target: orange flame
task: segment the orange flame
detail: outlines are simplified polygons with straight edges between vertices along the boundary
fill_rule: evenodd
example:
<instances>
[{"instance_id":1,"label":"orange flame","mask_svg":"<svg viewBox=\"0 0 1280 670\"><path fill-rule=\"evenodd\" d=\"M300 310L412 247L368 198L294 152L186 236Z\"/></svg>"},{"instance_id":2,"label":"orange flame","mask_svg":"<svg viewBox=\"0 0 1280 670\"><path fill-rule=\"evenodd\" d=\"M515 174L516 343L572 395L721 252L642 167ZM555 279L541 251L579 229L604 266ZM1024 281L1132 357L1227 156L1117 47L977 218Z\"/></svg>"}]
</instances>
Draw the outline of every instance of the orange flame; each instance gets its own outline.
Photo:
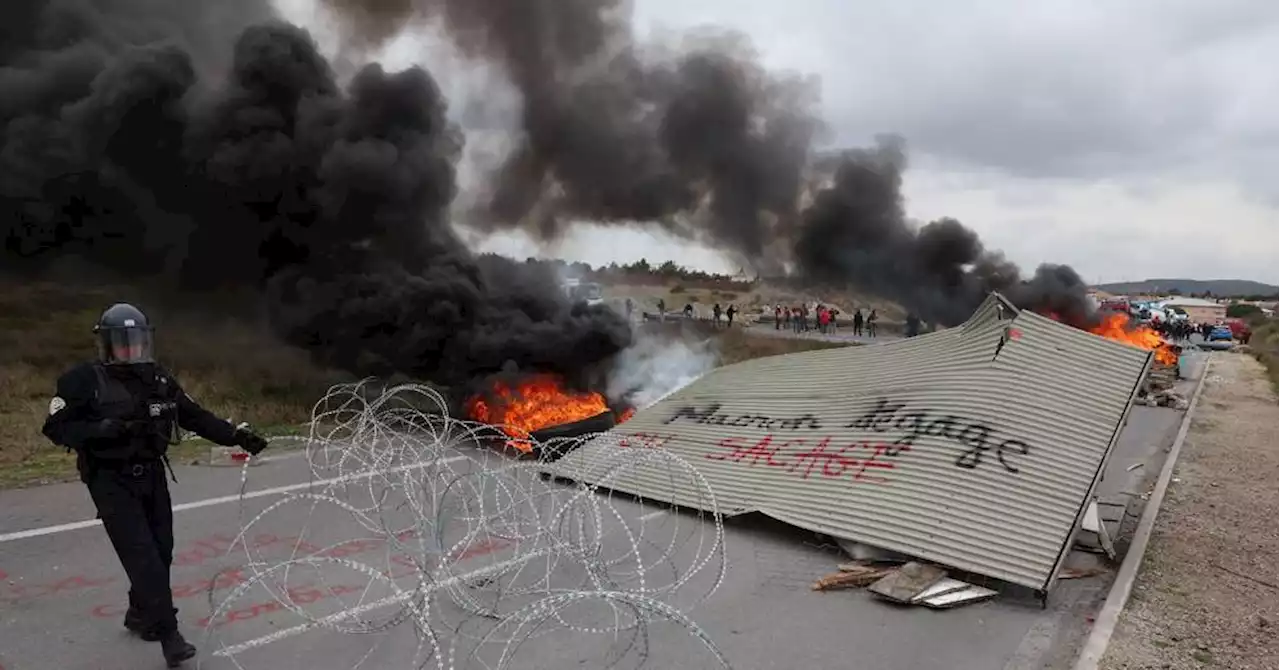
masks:
<instances>
[{"instance_id":1,"label":"orange flame","mask_svg":"<svg viewBox=\"0 0 1280 670\"><path fill-rule=\"evenodd\" d=\"M527 453L533 450L527 439L530 433L544 428L578 421L596 416L610 410L602 394L591 392L574 392L566 390L561 380L554 375L542 374L524 379L514 387L504 382L495 383L487 401L483 394L474 396L465 403L465 410L471 419L498 426L512 439L506 444Z\"/></svg>"},{"instance_id":2,"label":"orange flame","mask_svg":"<svg viewBox=\"0 0 1280 670\"><path fill-rule=\"evenodd\" d=\"M1160 335L1149 328L1143 326L1131 327L1128 315L1121 313L1113 313L1104 317L1102 323L1089 329L1092 334L1123 342L1140 348L1154 351L1157 362L1167 365L1177 364L1177 354L1164 343Z\"/></svg>"},{"instance_id":3,"label":"orange flame","mask_svg":"<svg viewBox=\"0 0 1280 670\"><path fill-rule=\"evenodd\" d=\"M633 408L627 408L620 413L616 419L616 423L619 424L623 423L632 418L635 414L636 410Z\"/></svg>"}]
</instances>

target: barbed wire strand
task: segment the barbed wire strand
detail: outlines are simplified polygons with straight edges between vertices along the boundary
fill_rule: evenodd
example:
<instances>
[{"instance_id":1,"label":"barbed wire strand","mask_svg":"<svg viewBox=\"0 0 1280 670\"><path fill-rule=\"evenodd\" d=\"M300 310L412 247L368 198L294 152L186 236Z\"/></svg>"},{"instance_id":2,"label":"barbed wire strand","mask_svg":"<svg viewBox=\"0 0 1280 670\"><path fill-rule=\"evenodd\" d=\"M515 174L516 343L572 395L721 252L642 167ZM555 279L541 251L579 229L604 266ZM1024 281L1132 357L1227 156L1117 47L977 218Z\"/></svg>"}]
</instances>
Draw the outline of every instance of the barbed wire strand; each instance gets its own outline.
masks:
<instances>
[{"instance_id":1,"label":"barbed wire strand","mask_svg":"<svg viewBox=\"0 0 1280 670\"><path fill-rule=\"evenodd\" d=\"M451 417L447 400L429 386L411 383L382 388L369 380L334 386L314 406L306 437L275 437L272 441L303 440L310 488L287 494L251 515L248 462L241 467L239 531L227 554L240 547L244 561L219 573L236 572L235 587L219 598L216 585L228 580L211 579L206 594L211 613L204 631L205 645L243 669L239 655L256 647L312 630L369 636L411 629L418 640L410 668L519 668L519 651L534 638L549 635L592 635L611 642L599 668L613 667L632 655L640 668L651 655L651 627L660 623L690 636L717 667L731 667L709 636L686 615L715 592L727 572L723 524L710 486L693 465L666 450L627 448L612 432L534 443L537 449L567 451L591 439L604 442L572 480L548 476L545 464L516 458L501 427ZM683 513L664 514L661 524L633 515L640 506L609 488L637 468L664 473L674 487L698 500ZM296 615L301 623L250 642L228 643L221 625L249 595L265 591L272 600L251 609ZM283 523L298 531L287 556L265 556L272 543L257 542L254 534ZM360 575L363 586L341 585L334 579L339 575ZM372 646L352 668L365 664L377 648ZM303 589L295 584L298 573L313 580ZM312 611L320 603L337 606L335 612Z\"/></svg>"}]
</instances>

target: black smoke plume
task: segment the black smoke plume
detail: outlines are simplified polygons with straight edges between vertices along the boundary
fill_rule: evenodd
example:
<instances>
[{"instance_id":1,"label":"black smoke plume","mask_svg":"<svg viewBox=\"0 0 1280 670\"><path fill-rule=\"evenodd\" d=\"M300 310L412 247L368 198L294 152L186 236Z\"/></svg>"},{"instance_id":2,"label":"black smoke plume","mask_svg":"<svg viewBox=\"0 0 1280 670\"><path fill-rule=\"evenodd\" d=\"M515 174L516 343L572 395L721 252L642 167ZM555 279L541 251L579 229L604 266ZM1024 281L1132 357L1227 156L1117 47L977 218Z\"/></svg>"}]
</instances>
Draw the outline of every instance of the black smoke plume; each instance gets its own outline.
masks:
<instances>
[{"instance_id":1,"label":"black smoke plume","mask_svg":"<svg viewBox=\"0 0 1280 670\"><path fill-rule=\"evenodd\" d=\"M462 136L446 119L446 103L431 76L420 68L389 74L376 65L365 67L343 88L306 32L282 23L217 23L208 14L227 16L231 4L137 0L44 2L21 0L4 4L0 81L0 230L6 270L33 271L72 255L131 277L173 282L190 289L257 288L264 296L272 322L287 340L308 348L326 363L366 374L406 373L463 388L511 366L560 373L577 383L589 383L595 367L629 344L629 328L610 311L573 306L559 297L554 278L508 259L476 259L453 233L444 214L453 196ZM262 6L239 1L242 19L268 17Z\"/></svg>"},{"instance_id":2,"label":"black smoke plume","mask_svg":"<svg viewBox=\"0 0 1280 670\"><path fill-rule=\"evenodd\" d=\"M823 128L815 114L816 82L799 77L771 75L758 66L742 41L720 33L691 36L675 52L635 43L623 0L324 0L348 21L348 39L365 46L382 42L415 17L441 22L462 53L501 64L523 103L516 146L491 182L486 207L468 222L482 230L521 229L547 241L560 236L571 221L659 223L671 231L699 239L768 275L789 268L812 279L861 288L897 301L931 322L949 325L966 318L990 290L1000 290L1021 306L1052 312L1083 325L1093 312L1082 281L1068 266L1045 265L1028 281L998 253L986 250L976 234L951 218L918 227L908 222L902 206L901 173L906 163L901 140L881 141L874 149L845 152L836 158L830 185L813 189L823 170L810 149ZM812 194L814 204L802 209L801 196Z\"/></svg>"},{"instance_id":3,"label":"black smoke plume","mask_svg":"<svg viewBox=\"0 0 1280 670\"><path fill-rule=\"evenodd\" d=\"M816 280L835 283L847 282L899 303L930 322L951 326L967 318L990 291L999 291L1019 306L1056 315L1064 321L1083 328L1093 323L1096 317L1086 294L1087 286L1072 268L1062 265L1041 265L1030 279L1023 279L1017 266L1006 260L1000 252L986 250L977 234L954 219L945 218L917 227L908 223L901 194L901 180L906 161L902 139L888 136L879 138L875 148L846 151L834 159L834 172L829 183L818 189L812 204L804 212L794 240L794 259L802 271Z\"/></svg>"}]
</instances>

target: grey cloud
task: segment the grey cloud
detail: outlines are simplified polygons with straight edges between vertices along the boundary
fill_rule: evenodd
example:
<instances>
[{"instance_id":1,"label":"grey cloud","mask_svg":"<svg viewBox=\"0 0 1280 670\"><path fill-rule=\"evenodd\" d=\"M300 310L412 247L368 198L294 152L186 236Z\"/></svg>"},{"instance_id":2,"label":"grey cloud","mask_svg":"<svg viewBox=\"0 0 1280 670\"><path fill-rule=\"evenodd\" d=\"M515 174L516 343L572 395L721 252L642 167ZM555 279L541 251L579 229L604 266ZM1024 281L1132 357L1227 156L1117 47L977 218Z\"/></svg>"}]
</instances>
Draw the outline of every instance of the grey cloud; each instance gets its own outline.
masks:
<instances>
[{"instance_id":1,"label":"grey cloud","mask_svg":"<svg viewBox=\"0 0 1280 670\"><path fill-rule=\"evenodd\" d=\"M1027 177L1103 178L1173 170L1200 178L1231 178L1262 202L1276 202L1277 90L1277 3L1239 0L1223 3L1145 1L1137 3L991 1L959 5L909 0L877 7L836 3L800 3L797 12L810 12L813 37L823 42L828 63L812 63L822 77L827 116L836 130L835 144L856 144L881 131L905 134L916 155L932 155L958 166L996 168ZM771 35L763 30L752 32L767 50Z\"/></svg>"}]
</instances>

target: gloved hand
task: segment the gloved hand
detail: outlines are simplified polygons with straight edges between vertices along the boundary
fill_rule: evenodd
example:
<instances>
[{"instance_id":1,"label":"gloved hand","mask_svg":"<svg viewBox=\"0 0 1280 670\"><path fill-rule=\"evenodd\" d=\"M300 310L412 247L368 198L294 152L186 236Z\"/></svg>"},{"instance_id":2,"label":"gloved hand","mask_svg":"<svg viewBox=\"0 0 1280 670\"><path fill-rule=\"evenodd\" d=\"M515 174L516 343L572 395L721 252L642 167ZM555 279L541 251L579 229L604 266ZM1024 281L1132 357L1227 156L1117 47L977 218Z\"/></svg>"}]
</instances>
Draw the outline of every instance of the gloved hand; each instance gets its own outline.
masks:
<instances>
[{"instance_id":1,"label":"gloved hand","mask_svg":"<svg viewBox=\"0 0 1280 670\"><path fill-rule=\"evenodd\" d=\"M268 444L266 440L252 431L244 425L236 428L235 437L235 444L242 447L246 451L252 455L256 455L267 448Z\"/></svg>"}]
</instances>

